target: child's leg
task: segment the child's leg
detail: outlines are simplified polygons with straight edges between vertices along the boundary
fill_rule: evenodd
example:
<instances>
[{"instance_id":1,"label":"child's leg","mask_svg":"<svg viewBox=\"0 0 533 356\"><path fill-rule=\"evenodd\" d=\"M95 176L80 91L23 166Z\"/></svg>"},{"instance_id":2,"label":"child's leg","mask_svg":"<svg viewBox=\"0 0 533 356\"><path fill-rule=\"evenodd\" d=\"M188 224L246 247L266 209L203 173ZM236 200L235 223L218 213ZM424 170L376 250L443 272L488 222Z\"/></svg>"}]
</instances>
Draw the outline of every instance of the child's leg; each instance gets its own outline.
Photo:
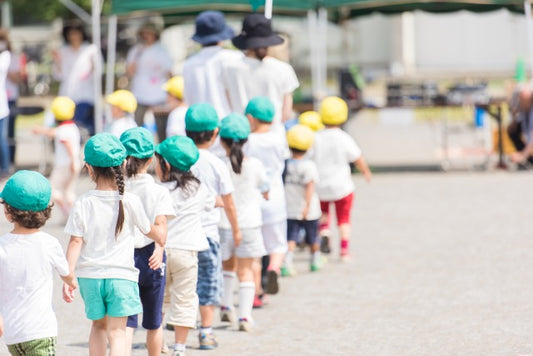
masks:
<instances>
[{"instance_id":1,"label":"child's leg","mask_svg":"<svg viewBox=\"0 0 533 356\"><path fill-rule=\"evenodd\" d=\"M107 317L97 320L93 320L92 325L89 341L89 356L105 356L107 352Z\"/></svg>"},{"instance_id":2,"label":"child's leg","mask_svg":"<svg viewBox=\"0 0 533 356\"><path fill-rule=\"evenodd\" d=\"M293 255L299 238L300 226L299 222L297 220L289 219L287 222L287 229L288 251L285 256L284 263L281 272L282 276L290 276L294 275Z\"/></svg>"},{"instance_id":3,"label":"child's leg","mask_svg":"<svg viewBox=\"0 0 533 356\"><path fill-rule=\"evenodd\" d=\"M322 236L329 236L330 232L330 228L331 218L329 213L330 203L331 202L325 201L320 201L320 205L322 213L322 215L320 219L319 234Z\"/></svg>"},{"instance_id":4,"label":"child's leg","mask_svg":"<svg viewBox=\"0 0 533 356\"><path fill-rule=\"evenodd\" d=\"M232 257L224 261L223 262L223 273L224 287L222 300L221 307L231 309L233 308L233 300L234 284L236 277L236 259L233 255Z\"/></svg>"},{"instance_id":5,"label":"child's leg","mask_svg":"<svg viewBox=\"0 0 533 356\"><path fill-rule=\"evenodd\" d=\"M135 326L137 323L137 315L133 316L128 317L127 321L126 336L126 342L127 346L125 356L130 356L133 344L133 337L135 329L137 326L134 327L130 326L134 322L131 320L135 320Z\"/></svg>"},{"instance_id":6,"label":"child's leg","mask_svg":"<svg viewBox=\"0 0 533 356\"><path fill-rule=\"evenodd\" d=\"M198 253L198 282L197 291L199 298L201 322L201 333L211 334L215 310L215 306L220 304L220 288L222 284L220 280L222 276L221 270L220 245L215 241L208 238L210 249Z\"/></svg>"},{"instance_id":7,"label":"child's leg","mask_svg":"<svg viewBox=\"0 0 533 356\"><path fill-rule=\"evenodd\" d=\"M263 294L262 281L262 267L261 260L259 259L255 259L252 265L252 269L253 271L255 288L256 292L255 292L257 296L259 296Z\"/></svg>"},{"instance_id":8,"label":"child's leg","mask_svg":"<svg viewBox=\"0 0 533 356\"><path fill-rule=\"evenodd\" d=\"M311 271L316 271L320 269L322 264L321 260L319 239L318 232L319 220L312 220L310 221L305 221L303 226L305 231L305 237L306 243L310 246L311 254L311 262L310 267Z\"/></svg>"},{"instance_id":9,"label":"child's leg","mask_svg":"<svg viewBox=\"0 0 533 356\"><path fill-rule=\"evenodd\" d=\"M255 285L253 281L253 273L252 266L254 262L254 258L238 258L238 264L237 273L240 281L239 288L239 320L251 321L251 316L253 305L255 290Z\"/></svg>"},{"instance_id":10,"label":"child's leg","mask_svg":"<svg viewBox=\"0 0 533 356\"><path fill-rule=\"evenodd\" d=\"M350 216L354 198L354 193L351 194L335 202L335 206L338 223L341 242L341 257L345 256L349 256L349 243L351 235L351 220Z\"/></svg>"},{"instance_id":11,"label":"child's leg","mask_svg":"<svg viewBox=\"0 0 533 356\"><path fill-rule=\"evenodd\" d=\"M127 317L108 317L107 324L107 335L109 339L109 343L110 349L109 356L121 356L125 355L127 347L126 342L126 329Z\"/></svg>"},{"instance_id":12,"label":"child's leg","mask_svg":"<svg viewBox=\"0 0 533 356\"><path fill-rule=\"evenodd\" d=\"M162 327L158 327L160 328L149 330L147 330L147 336L146 340L148 353L149 356L159 356L161 353L163 342L163 332Z\"/></svg>"}]
</instances>

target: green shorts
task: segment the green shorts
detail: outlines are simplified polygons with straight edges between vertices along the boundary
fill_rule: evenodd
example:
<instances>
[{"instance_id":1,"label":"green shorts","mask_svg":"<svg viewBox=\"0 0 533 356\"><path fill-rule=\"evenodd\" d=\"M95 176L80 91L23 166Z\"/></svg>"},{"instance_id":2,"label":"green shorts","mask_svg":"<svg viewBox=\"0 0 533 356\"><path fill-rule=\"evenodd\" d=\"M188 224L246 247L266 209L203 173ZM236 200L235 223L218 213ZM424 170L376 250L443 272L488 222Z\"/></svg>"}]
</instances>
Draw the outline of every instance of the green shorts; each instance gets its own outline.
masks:
<instances>
[{"instance_id":1,"label":"green shorts","mask_svg":"<svg viewBox=\"0 0 533 356\"><path fill-rule=\"evenodd\" d=\"M56 356L56 337L49 337L47 338L37 339L11 345L7 345L10 353L14 356Z\"/></svg>"},{"instance_id":2,"label":"green shorts","mask_svg":"<svg viewBox=\"0 0 533 356\"><path fill-rule=\"evenodd\" d=\"M91 320L100 320L106 316L115 317L125 317L138 314L142 312L142 307L139 295L138 283L123 279L102 279L78 278L80 292L85 304L85 310L87 318Z\"/></svg>"}]
</instances>

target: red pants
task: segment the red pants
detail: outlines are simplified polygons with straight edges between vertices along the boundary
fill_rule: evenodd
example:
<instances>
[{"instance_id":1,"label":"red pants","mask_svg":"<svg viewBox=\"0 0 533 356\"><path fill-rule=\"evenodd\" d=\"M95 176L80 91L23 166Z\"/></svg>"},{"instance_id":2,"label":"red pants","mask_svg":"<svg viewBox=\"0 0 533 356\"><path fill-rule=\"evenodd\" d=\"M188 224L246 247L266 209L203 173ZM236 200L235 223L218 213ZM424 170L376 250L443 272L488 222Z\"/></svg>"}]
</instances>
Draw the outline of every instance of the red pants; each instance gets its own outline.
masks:
<instances>
[{"instance_id":1,"label":"red pants","mask_svg":"<svg viewBox=\"0 0 533 356\"><path fill-rule=\"evenodd\" d=\"M335 206L335 210L337 218L338 226L351 223L350 219L351 209L353 205L355 195L356 194L352 193L339 200L333 202L325 201L320 202L322 213L327 217L320 225L319 230L322 231L329 229L331 221L331 216L329 213L330 203L333 203Z\"/></svg>"}]
</instances>

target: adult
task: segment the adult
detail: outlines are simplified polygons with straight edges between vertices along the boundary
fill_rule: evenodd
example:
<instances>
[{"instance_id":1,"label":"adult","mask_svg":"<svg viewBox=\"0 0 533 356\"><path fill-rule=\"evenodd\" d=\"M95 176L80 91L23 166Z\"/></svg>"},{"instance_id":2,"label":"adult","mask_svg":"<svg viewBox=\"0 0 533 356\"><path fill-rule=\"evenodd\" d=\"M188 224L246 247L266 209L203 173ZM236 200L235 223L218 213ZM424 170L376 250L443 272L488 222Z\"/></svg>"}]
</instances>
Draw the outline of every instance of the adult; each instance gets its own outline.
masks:
<instances>
[{"instance_id":1,"label":"adult","mask_svg":"<svg viewBox=\"0 0 533 356\"><path fill-rule=\"evenodd\" d=\"M1 29L0 32L0 179L6 178L9 173L9 156L8 133L9 109L6 91L6 81L11 58L11 54L9 50L8 34L6 30Z\"/></svg>"},{"instance_id":2,"label":"adult","mask_svg":"<svg viewBox=\"0 0 533 356\"><path fill-rule=\"evenodd\" d=\"M95 45L89 43L83 25L78 22L73 22L63 28L62 34L66 44L57 52L52 52L54 63L54 72L56 79L60 80L59 96L64 96L68 97L74 101L76 105L75 115L74 119L78 126L87 130L90 135L94 135L95 131L94 112L94 76L93 76L96 60L102 61L102 57Z\"/></svg>"},{"instance_id":3,"label":"adult","mask_svg":"<svg viewBox=\"0 0 533 356\"><path fill-rule=\"evenodd\" d=\"M510 105L512 117L512 121L508 128L508 134L517 152L512 155L511 158L515 163L524 163L527 161L533 165L533 92L531 86L520 86L513 94Z\"/></svg>"},{"instance_id":4,"label":"adult","mask_svg":"<svg viewBox=\"0 0 533 356\"><path fill-rule=\"evenodd\" d=\"M15 167L16 146L15 135L15 122L17 114L17 102L19 95L19 85L22 81L22 70L21 61L23 57L12 53L10 64L8 71L6 83L6 88L9 110L8 135L8 139L10 155L10 166ZM8 50L11 51L11 46L8 38Z\"/></svg>"},{"instance_id":5,"label":"adult","mask_svg":"<svg viewBox=\"0 0 533 356\"><path fill-rule=\"evenodd\" d=\"M268 55L268 48L283 43L284 39L272 30L271 21L262 14L255 13L246 16L243 21L242 33L231 40L234 45L245 52L245 56L239 61L235 61L225 64L223 74L224 87L227 91L232 110L243 113L248 103L253 97L262 96L268 97L275 106L275 115L272 128L283 130L283 123L291 118L293 109L293 91L300 86L294 70L291 65Z\"/></svg>"},{"instance_id":6,"label":"adult","mask_svg":"<svg viewBox=\"0 0 533 356\"><path fill-rule=\"evenodd\" d=\"M137 99L138 103L137 109L135 112L135 120L138 126L144 126L144 116L149 108L165 105L166 99L166 93L162 87L171 76L172 64L172 60L169 54L159 41L160 34L157 28L152 24L144 24L139 31L139 35L140 43L131 48L127 56L127 66L126 70L127 74L131 79L131 84L130 89ZM157 115L156 118L157 132L159 141L163 141L166 136L166 116Z\"/></svg>"}]
</instances>

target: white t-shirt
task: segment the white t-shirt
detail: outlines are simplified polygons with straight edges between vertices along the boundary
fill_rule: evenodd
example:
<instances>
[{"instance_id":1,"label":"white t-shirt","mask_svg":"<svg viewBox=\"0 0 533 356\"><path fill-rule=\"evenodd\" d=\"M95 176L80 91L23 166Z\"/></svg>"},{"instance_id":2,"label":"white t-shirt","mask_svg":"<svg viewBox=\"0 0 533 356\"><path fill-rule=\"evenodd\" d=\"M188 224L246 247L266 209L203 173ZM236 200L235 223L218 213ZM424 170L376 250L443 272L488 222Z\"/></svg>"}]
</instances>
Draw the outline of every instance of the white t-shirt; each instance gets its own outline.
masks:
<instances>
[{"instance_id":1,"label":"white t-shirt","mask_svg":"<svg viewBox=\"0 0 533 356\"><path fill-rule=\"evenodd\" d=\"M166 49L158 42L148 47L141 44L136 45L129 50L127 57L127 63L136 62L136 69L131 82L131 90L139 103L143 105L158 105L164 103L167 95L163 88L164 83L168 80L168 73L170 73L172 68L172 60Z\"/></svg>"},{"instance_id":2,"label":"white t-shirt","mask_svg":"<svg viewBox=\"0 0 533 356\"><path fill-rule=\"evenodd\" d=\"M237 212L239 228L253 228L260 227L262 223L261 205L264 200L261 193L265 192L269 190L269 183L267 178L265 169L260 161L253 157L245 157L243 161L240 174L235 173L231 167L231 163L226 159L227 164L235 189L233 196ZM231 226L225 213L223 213L219 227L223 229L230 229Z\"/></svg>"},{"instance_id":3,"label":"white t-shirt","mask_svg":"<svg viewBox=\"0 0 533 356\"><path fill-rule=\"evenodd\" d=\"M63 46L60 50L60 69L56 76L61 81L58 95L63 96L67 96L77 103L83 102L90 103L94 103L94 82L93 69L96 58L102 60L98 50L93 44L83 43L77 51L70 46Z\"/></svg>"},{"instance_id":4,"label":"white t-shirt","mask_svg":"<svg viewBox=\"0 0 533 356\"><path fill-rule=\"evenodd\" d=\"M7 74L10 66L11 56L10 52L6 50L0 53L0 120L8 117L10 110L9 110L7 93L6 92L6 88Z\"/></svg>"},{"instance_id":5,"label":"white t-shirt","mask_svg":"<svg viewBox=\"0 0 533 356\"><path fill-rule=\"evenodd\" d=\"M168 118L166 129L166 133L167 137L171 137L176 135L180 135L184 136L186 135L185 128L185 116L189 106L179 106L171 111Z\"/></svg>"},{"instance_id":6,"label":"white t-shirt","mask_svg":"<svg viewBox=\"0 0 533 356\"><path fill-rule=\"evenodd\" d=\"M360 148L351 136L339 128L332 128L322 130L316 133L313 149L310 151L309 156L315 163L318 169L319 175L319 181L316 186L317 192L321 201L335 201L343 198L352 193L355 188L351 175L349 163L355 161L360 158L362 153Z\"/></svg>"},{"instance_id":7,"label":"white t-shirt","mask_svg":"<svg viewBox=\"0 0 533 356\"><path fill-rule=\"evenodd\" d=\"M148 174L137 174L137 175L126 180L126 191L134 194L138 196L151 223L155 223L156 217L162 215L167 216L167 219L172 219L175 215L171 198L168 189L157 184L152 176ZM135 248L141 248L149 245L155 241L145 236L142 232L135 228Z\"/></svg>"},{"instance_id":8,"label":"white t-shirt","mask_svg":"<svg viewBox=\"0 0 533 356\"><path fill-rule=\"evenodd\" d=\"M231 111L226 92L222 82L223 63L239 61L244 55L239 51L225 49L219 46L203 47L201 50L187 59L184 64L183 74L185 86L185 100L189 106L198 103L210 103L216 110L220 119L228 115Z\"/></svg>"},{"instance_id":9,"label":"white t-shirt","mask_svg":"<svg viewBox=\"0 0 533 356\"><path fill-rule=\"evenodd\" d=\"M112 278L129 280L137 282L139 271L135 268L134 261L135 229L137 228L144 234L150 233L151 227L150 221L144 210L142 203L136 195L126 192L123 197L123 204L125 217L122 231L115 237L115 229L118 216L119 203L120 197L118 191L111 191L91 190L78 198L75 202L65 228L65 232L70 235L84 238L80 256L76 268L76 277L87 278L107 279Z\"/></svg>"},{"instance_id":10,"label":"white t-shirt","mask_svg":"<svg viewBox=\"0 0 533 356\"><path fill-rule=\"evenodd\" d=\"M112 121L109 125L105 131L109 132L110 133L119 138L121 138L120 137L124 131L128 130L128 129L137 127L137 125L133 117L132 117L128 115L122 118L120 118L112 119Z\"/></svg>"},{"instance_id":11,"label":"white t-shirt","mask_svg":"<svg viewBox=\"0 0 533 356\"><path fill-rule=\"evenodd\" d=\"M49 337L57 337L57 321L52 305L53 277L54 269L62 276L68 276L69 268L63 250L55 237L43 232L37 232L32 234L18 235L9 233L0 237L0 313L4 320L4 342L9 345Z\"/></svg>"},{"instance_id":12,"label":"white t-shirt","mask_svg":"<svg viewBox=\"0 0 533 356\"><path fill-rule=\"evenodd\" d=\"M290 153L284 136L282 136L277 133L271 131L266 133L253 133L249 135L248 141L244 147L245 155L259 159L265 168L270 187L269 194L269 199L262 202L262 213L263 223L268 224L281 221L286 219L286 209L285 192L283 184L282 176L285 165L285 160L289 158Z\"/></svg>"},{"instance_id":13,"label":"white t-shirt","mask_svg":"<svg viewBox=\"0 0 533 356\"><path fill-rule=\"evenodd\" d=\"M8 78L6 80L6 89L8 100L11 101L17 100L19 96L19 88L18 84L13 82ZM18 55L12 54L10 63L8 73L13 73L11 72L19 73L21 69L20 62L20 56Z\"/></svg>"},{"instance_id":14,"label":"white t-shirt","mask_svg":"<svg viewBox=\"0 0 533 356\"><path fill-rule=\"evenodd\" d=\"M210 194L209 190L201 183L196 191L191 197L179 187L175 189L176 183L174 182L163 183L165 188L169 190L176 218L168 222L168 234L166 247L195 251L203 251L209 249L206 233L203 228L201 219L202 213L213 210L215 205L215 196Z\"/></svg>"},{"instance_id":15,"label":"white t-shirt","mask_svg":"<svg viewBox=\"0 0 533 356\"><path fill-rule=\"evenodd\" d=\"M286 165L285 188L287 203L287 215L288 219L303 220L302 213L306 205L306 185L311 182L315 182L315 189L312 196L306 220L318 220L321 216L320 202L316 190L316 184L318 181L318 172L315 163L308 159L289 159Z\"/></svg>"},{"instance_id":16,"label":"white t-shirt","mask_svg":"<svg viewBox=\"0 0 533 356\"><path fill-rule=\"evenodd\" d=\"M282 109L284 96L291 93L300 86L292 65L272 57L266 57L261 61L257 59L248 57L241 57L243 59L225 63L223 79L223 84L229 95L232 111L243 113L249 101L256 96L266 96L271 100L275 108L275 116L273 122L273 129L276 130L277 126L281 126Z\"/></svg>"},{"instance_id":17,"label":"white t-shirt","mask_svg":"<svg viewBox=\"0 0 533 356\"><path fill-rule=\"evenodd\" d=\"M76 167L79 167L80 161L79 159L80 155L80 148L81 142L79 129L74 122L62 123L55 129L54 138L55 153L54 160L54 166L61 167L69 166L72 163L66 147L64 143L69 143L72 148L76 165Z\"/></svg>"},{"instance_id":18,"label":"white t-shirt","mask_svg":"<svg viewBox=\"0 0 533 356\"><path fill-rule=\"evenodd\" d=\"M191 169L192 172L208 189L211 195L218 196L230 194L234 192L234 188L229 171L225 163L219 158L209 151L204 149L199 149L199 158L197 162ZM220 208L215 208L202 214L201 220L206 234L210 238L215 241L219 242L218 226L220 219Z\"/></svg>"}]
</instances>

